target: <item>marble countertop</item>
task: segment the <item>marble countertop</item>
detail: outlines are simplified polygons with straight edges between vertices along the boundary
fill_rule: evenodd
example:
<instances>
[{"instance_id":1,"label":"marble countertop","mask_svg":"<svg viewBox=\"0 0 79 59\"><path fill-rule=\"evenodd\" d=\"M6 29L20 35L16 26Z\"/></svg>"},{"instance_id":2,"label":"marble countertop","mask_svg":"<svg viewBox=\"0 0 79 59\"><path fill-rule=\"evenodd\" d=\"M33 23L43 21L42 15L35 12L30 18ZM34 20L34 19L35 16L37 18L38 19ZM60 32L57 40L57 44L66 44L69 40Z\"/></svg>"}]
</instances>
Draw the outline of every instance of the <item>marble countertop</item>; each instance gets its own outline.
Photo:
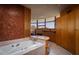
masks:
<instances>
[{"instance_id":1,"label":"marble countertop","mask_svg":"<svg viewBox=\"0 0 79 59\"><path fill-rule=\"evenodd\" d=\"M35 35L37 36L32 36L30 37L42 39L45 40L49 40L49 37L47 36L43 36Z\"/></svg>"}]
</instances>

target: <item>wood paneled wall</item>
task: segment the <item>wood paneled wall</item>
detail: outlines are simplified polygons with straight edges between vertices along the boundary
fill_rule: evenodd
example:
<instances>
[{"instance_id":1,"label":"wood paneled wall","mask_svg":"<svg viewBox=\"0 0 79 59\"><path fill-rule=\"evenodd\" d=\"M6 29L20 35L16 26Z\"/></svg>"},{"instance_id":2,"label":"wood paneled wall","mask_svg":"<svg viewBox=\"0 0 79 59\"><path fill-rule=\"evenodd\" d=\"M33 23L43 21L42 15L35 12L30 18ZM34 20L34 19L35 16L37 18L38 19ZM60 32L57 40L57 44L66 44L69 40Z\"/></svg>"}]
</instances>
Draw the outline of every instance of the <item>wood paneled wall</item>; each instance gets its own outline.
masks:
<instances>
[{"instance_id":1,"label":"wood paneled wall","mask_svg":"<svg viewBox=\"0 0 79 59\"><path fill-rule=\"evenodd\" d=\"M28 31L30 33L30 25L29 24L30 24L30 10L28 8L26 8L20 5L10 5L10 4L9 5L0 5L0 41L12 40L12 39L22 38L26 36L26 37L29 36ZM28 30L26 30L26 32L28 35L23 34L25 33L25 27L24 27L25 23L24 22L26 20L27 22L26 22L27 23L26 25ZM25 9L27 12L25 13ZM26 16L27 18L24 17ZM25 15L26 14L26 15Z\"/></svg>"},{"instance_id":2,"label":"wood paneled wall","mask_svg":"<svg viewBox=\"0 0 79 59\"><path fill-rule=\"evenodd\" d=\"M31 9L29 9L25 8L25 22L24 20L25 24L24 22L25 26L25 31L24 34L25 32L25 37L30 36L31 36Z\"/></svg>"},{"instance_id":3,"label":"wood paneled wall","mask_svg":"<svg viewBox=\"0 0 79 59\"><path fill-rule=\"evenodd\" d=\"M79 54L79 6L75 11L76 15L75 13L76 17L75 15L76 18L75 25L75 33L76 39L75 37L76 41L76 54Z\"/></svg>"},{"instance_id":4,"label":"wood paneled wall","mask_svg":"<svg viewBox=\"0 0 79 59\"><path fill-rule=\"evenodd\" d=\"M65 14L63 14L63 16L59 17L61 18L56 19L56 43L60 45L69 51L73 54L79 54L79 6L78 6L75 8L71 9L71 11Z\"/></svg>"}]
</instances>

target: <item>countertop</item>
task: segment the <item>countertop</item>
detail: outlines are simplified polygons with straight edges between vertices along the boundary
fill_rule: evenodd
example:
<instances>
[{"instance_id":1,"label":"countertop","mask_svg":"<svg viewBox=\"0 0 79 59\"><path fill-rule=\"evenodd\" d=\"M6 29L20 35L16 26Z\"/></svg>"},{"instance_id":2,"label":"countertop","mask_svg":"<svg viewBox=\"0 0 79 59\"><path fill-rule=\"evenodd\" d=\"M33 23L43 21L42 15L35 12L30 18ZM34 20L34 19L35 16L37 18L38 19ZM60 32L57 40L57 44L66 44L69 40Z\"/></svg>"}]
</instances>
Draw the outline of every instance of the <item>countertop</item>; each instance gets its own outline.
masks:
<instances>
[{"instance_id":1,"label":"countertop","mask_svg":"<svg viewBox=\"0 0 79 59\"><path fill-rule=\"evenodd\" d=\"M35 35L37 36L32 36L30 37L42 39L46 41L47 40L49 40L49 37L47 36L43 36Z\"/></svg>"}]
</instances>

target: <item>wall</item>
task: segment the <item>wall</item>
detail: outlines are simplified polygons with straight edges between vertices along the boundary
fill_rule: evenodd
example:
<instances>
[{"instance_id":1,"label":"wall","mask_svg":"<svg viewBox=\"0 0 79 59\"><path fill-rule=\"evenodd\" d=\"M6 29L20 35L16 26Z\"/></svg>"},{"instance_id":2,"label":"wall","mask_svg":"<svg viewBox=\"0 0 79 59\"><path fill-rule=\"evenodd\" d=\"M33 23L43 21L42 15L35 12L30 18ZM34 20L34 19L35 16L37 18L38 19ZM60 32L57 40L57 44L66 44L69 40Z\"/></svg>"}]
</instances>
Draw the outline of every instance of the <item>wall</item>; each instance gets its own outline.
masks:
<instances>
[{"instance_id":1,"label":"wall","mask_svg":"<svg viewBox=\"0 0 79 59\"><path fill-rule=\"evenodd\" d=\"M75 7L72 8L74 9L70 8L72 9L68 8L71 10L67 11L65 9L66 13L61 12L63 13L60 18L59 17L56 21L56 43L60 45L69 51L73 54L79 54L79 36L78 38L79 34L79 13L78 15L79 11L79 6Z\"/></svg>"},{"instance_id":2,"label":"wall","mask_svg":"<svg viewBox=\"0 0 79 59\"><path fill-rule=\"evenodd\" d=\"M22 38L26 36L26 37L30 35L26 35L25 33L25 26L24 28L25 23L23 22L26 20L29 22L25 22L29 24L30 24L30 20L30 15L28 15L29 13L30 12L26 13L28 16L25 15L25 9L27 12L28 10L31 11L29 9L24 7L20 5L0 5L0 41L13 40L13 39ZM26 30L27 32L26 33L29 32L30 34L30 26L28 25L26 25L28 28L28 30ZM25 20L25 16L28 18L29 18L29 19L26 19ZM29 20L29 21L28 21L28 20Z\"/></svg>"}]
</instances>

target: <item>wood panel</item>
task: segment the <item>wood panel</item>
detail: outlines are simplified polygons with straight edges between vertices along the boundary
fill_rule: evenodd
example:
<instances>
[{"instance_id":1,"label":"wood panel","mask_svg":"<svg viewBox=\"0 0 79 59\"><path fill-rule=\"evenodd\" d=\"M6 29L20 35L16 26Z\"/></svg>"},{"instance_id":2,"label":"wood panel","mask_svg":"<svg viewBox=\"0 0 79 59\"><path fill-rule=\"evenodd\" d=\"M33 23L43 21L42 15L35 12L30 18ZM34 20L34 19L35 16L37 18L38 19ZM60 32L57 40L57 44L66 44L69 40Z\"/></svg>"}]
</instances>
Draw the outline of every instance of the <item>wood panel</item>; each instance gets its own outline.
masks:
<instances>
[{"instance_id":1,"label":"wood panel","mask_svg":"<svg viewBox=\"0 0 79 59\"><path fill-rule=\"evenodd\" d=\"M58 18L56 21L56 43L60 45L62 44L61 39L61 25L62 27L61 22L61 18Z\"/></svg>"},{"instance_id":2,"label":"wood panel","mask_svg":"<svg viewBox=\"0 0 79 59\"><path fill-rule=\"evenodd\" d=\"M52 32L52 34L50 36L50 41L55 42L56 42L56 32Z\"/></svg>"},{"instance_id":3,"label":"wood panel","mask_svg":"<svg viewBox=\"0 0 79 59\"><path fill-rule=\"evenodd\" d=\"M25 31L24 29L25 33L25 37L30 36L31 35L30 31L32 30L30 29L31 23L31 10L26 8L25 9L25 26L24 24L25 28Z\"/></svg>"},{"instance_id":4,"label":"wood panel","mask_svg":"<svg viewBox=\"0 0 79 59\"><path fill-rule=\"evenodd\" d=\"M56 36L57 38L56 41L57 39L56 43L60 45L74 54L75 54L75 15L74 11L70 11L72 12L66 14L58 19L56 21L57 25L56 23Z\"/></svg>"},{"instance_id":5,"label":"wood panel","mask_svg":"<svg viewBox=\"0 0 79 59\"><path fill-rule=\"evenodd\" d=\"M61 38L62 42L61 40L62 44L60 44L64 47L67 48L67 43L68 45L67 41L68 37L67 34L68 36L67 24L68 26L67 20L68 22L67 18L67 15L63 16L61 19L62 23L61 28ZM65 46L63 46L63 45L64 45Z\"/></svg>"},{"instance_id":6,"label":"wood panel","mask_svg":"<svg viewBox=\"0 0 79 59\"><path fill-rule=\"evenodd\" d=\"M74 11L73 11L69 13L68 16L68 42L69 46L68 44L68 50L72 52L74 55L75 53L75 15Z\"/></svg>"},{"instance_id":7,"label":"wood panel","mask_svg":"<svg viewBox=\"0 0 79 59\"><path fill-rule=\"evenodd\" d=\"M44 31L43 34L44 35L49 37L50 38L49 41L55 42L56 38L55 39L56 33L53 31Z\"/></svg>"},{"instance_id":8,"label":"wood panel","mask_svg":"<svg viewBox=\"0 0 79 59\"><path fill-rule=\"evenodd\" d=\"M75 23L76 27L75 29L76 37L76 54L79 54L79 7L75 10L76 16L76 25Z\"/></svg>"},{"instance_id":9,"label":"wood panel","mask_svg":"<svg viewBox=\"0 0 79 59\"><path fill-rule=\"evenodd\" d=\"M76 32L76 54L78 54L79 56L79 30L77 31Z\"/></svg>"}]
</instances>

